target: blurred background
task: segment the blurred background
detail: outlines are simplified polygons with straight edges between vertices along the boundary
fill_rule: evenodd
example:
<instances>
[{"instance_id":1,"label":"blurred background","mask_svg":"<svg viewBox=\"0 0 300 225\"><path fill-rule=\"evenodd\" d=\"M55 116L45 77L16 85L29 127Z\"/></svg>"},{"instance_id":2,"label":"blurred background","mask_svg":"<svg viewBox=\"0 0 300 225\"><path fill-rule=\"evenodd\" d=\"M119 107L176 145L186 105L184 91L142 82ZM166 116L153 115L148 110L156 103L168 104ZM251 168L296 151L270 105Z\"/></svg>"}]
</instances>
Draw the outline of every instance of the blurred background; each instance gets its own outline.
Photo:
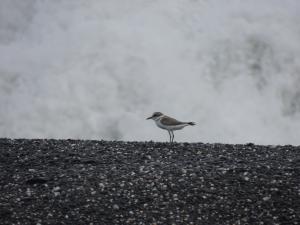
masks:
<instances>
[{"instance_id":1,"label":"blurred background","mask_svg":"<svg viewBox=\"0 0 300 225\"><path fill-rule=\"evenodd\" d=\"M294 0L151 0L25 0L1 0L0 5L0 137L21 138L67 138L146 141L144 140L168 141L167 132L157 128L153 122L144 120L156 110L184 121L194 121L198 125L175 132L175 141L239 143L252 142L260 144L300 144L300 0Z\"/></svg>"}]
</instances>

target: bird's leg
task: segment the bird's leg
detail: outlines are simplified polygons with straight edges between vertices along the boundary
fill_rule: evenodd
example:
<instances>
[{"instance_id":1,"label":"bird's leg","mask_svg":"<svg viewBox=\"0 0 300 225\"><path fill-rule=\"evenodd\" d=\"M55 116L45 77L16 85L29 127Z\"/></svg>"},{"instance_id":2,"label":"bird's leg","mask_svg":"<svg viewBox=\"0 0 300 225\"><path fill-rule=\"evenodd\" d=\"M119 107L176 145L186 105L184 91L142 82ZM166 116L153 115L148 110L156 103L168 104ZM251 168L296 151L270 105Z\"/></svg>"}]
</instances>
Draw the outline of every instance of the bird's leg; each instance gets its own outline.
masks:
<instances>
[{"instance_id":1,"label":"bird's leg","mask_svg":"<svg viewBox=\"0 0 300 225\"><path fill-rule=\"evenodd\" d=\"M172 131L173 137L173 143L174 141L174 136L175 136L173 132Z\"/></svg>"},{"instance_id":2,"label":"bird's leg","mask_svg":"<svg viewBox=\"0 0 300 225\"><path fill-rule=\"evenodd\" d=\"M169 130L168 130L170 142L171 142L171 134Z\"/></svg>"},{"instance_id":3,"label":"bird's leg","mask_svg":"<svg viewBox=\"0 0 300 225\"><path fill-rule=\"evenodd\" d=\"M174 140L174 135L173 131L171 131L172 137L172 141L171 141L173 144Z\"/></svg>"}]
</instances>

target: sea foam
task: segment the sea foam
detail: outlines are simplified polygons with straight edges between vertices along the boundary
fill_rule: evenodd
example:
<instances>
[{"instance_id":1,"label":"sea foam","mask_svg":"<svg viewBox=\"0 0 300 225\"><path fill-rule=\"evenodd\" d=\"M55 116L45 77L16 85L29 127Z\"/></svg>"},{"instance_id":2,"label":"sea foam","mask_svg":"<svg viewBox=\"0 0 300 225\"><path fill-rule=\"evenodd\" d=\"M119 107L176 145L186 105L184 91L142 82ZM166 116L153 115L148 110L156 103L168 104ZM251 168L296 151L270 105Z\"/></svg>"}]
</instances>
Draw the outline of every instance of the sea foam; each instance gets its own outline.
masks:
<instances>
[{"instance_id":1,"label":"sea foam","mask_svg":"<svg viewBox=\"0 0 300 225\"><path fill-rule=\"evenodd\" d=\"M1 0L0 8L0 136L15 138L70 138L124 140L145 140L168 141L168 134L145 119L155 111L160 111L184 121L194 121L197 125L175 133L175 141L194 141L236 143L253 142L261 144L300 144L300 28L300 2L296 0L258 0L248 1L230 0L222 2L215 0L182 1L178 0L154 1L141 0L107 1L89 0L36 1Z\"/></svg>"}]
</instances>

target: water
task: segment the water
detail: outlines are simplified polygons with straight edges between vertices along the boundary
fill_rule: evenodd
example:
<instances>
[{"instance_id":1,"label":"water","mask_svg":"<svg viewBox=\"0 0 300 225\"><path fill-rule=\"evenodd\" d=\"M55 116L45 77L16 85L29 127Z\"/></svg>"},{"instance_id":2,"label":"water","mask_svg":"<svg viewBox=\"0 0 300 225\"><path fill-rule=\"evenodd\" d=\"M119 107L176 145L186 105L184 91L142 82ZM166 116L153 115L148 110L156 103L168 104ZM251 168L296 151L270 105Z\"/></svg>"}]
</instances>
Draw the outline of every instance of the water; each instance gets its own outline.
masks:
<instances>
[{"instance_id":1,"label":"water","mask_svg":"<svg viewBox=\"0 0 300 225\"><path fill-rule=\"evenodd\" d=\"M74 138L120 140L145 140L168 141L167 131L159 130L152 121L144 120L155 111L160 111L184 121L195 121L197 125L174 133L176 141L192 141L238 143L253 142L261 144L300 144L300 2L296 0L253 0L249 1L233 0L224 1L212 0L170 0L158 1L136 0L111 1L87 0L50 0L38 1L0 0L0 136L16 138Z\"/></svg>"}]
</instances>

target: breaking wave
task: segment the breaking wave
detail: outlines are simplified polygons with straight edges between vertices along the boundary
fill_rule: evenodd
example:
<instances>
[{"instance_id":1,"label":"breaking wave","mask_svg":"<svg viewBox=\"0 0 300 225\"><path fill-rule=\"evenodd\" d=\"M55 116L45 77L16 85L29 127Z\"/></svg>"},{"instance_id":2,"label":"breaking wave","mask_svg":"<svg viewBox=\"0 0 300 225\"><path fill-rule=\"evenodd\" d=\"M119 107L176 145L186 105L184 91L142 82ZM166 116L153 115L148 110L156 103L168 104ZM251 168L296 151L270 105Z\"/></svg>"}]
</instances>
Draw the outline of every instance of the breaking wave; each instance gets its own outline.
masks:
<instances>
[{"instance_id":1,"label":"breaking wave","mask_svg":"<svg viewBox=\"0 0 300 225\"><path fill-rule=\"evenodd\" d=\"M144 119L155 111L161 111L180 120L195 121L197 125L175 133L175 140L180 141L222 142L233 143L255 142L261 144L300 144L300 5L299 0L260 0L246 1L234 0L226 1L186 0L149 1L145 0L103 1L94 0L88 1L50 0L38 1L1 0L0 7L0 137L49 138L71 138L125 140L147 140L168 141L167 132L160 130L150 121Z\"/></svg>"}]
</instances>

